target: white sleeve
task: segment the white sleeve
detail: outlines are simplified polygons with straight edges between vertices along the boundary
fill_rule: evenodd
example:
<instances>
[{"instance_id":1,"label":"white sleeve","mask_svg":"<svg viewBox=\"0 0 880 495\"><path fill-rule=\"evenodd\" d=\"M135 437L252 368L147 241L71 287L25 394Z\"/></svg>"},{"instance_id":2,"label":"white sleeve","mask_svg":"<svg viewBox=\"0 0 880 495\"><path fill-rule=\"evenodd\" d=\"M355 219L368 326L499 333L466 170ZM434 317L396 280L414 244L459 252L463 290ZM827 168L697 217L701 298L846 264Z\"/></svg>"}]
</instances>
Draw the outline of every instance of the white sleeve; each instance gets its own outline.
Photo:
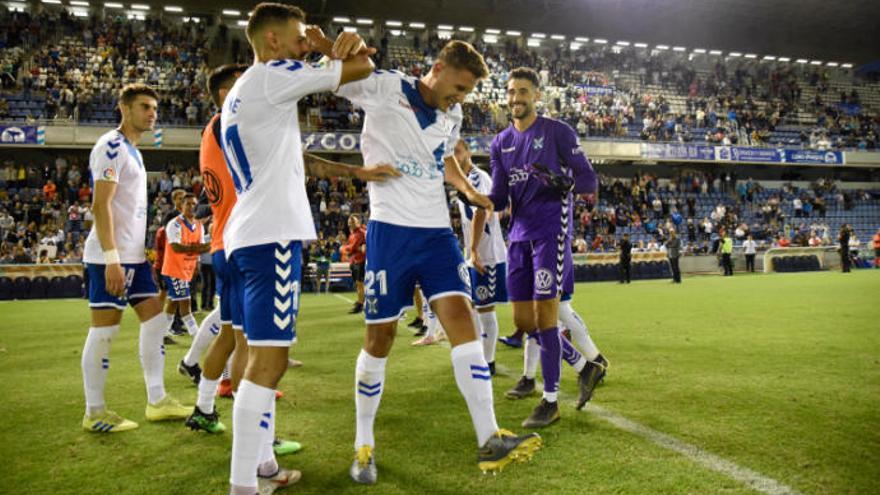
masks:
<instances>
[{"instance_id":1,"label":"white sleeve","mask_svg":"<svg viewBox=\"0 0 880 495\"><path fill-rule=\"evenodd\" d=\"M334 60L323 66L316 66L297 60L274 60L266 64L265 91L269 102L276 105L295 105L298 100L310 94L336 90L341 79L342 61Z\"/></svg>"},{"instance_id":2,"label":"white sleeve","mask_svg":"<svg viewBox=\"0 0 880 495\"><path fill-rule=\"evenodd\" d=\"M460 134L463 118L462 112L460 104L456 104L454 108L449 111L449 115L453 122L453 127L447 140L443 159L454 155L455 146L460 138Z\"/></svg>"},{"instance_id":3,"label":"white sleeve","mask_svg":"<svg viewBox=\"0 0 880 495\"><path fill-rule=\"evenodd\" d=\"M201 232L200 240L200 244L204 244L208 242L206 239L206 234L204 226L200 221L199 224Z\"/></svg>"},{"instance_id":4,"label":"white sleeve","mask_svg":"<svg viewBox=\"0 0 880 495\"><path fill-rule=\"evenodd\" d=\"M173 218L166 226L166 236L168 244L182 244L182 232L180 224L177 220L177 218Z\"/></svg>"},{"instance_id":5,"label":"white sleeve","mask_svg":"<svg viewBox=\"0 0 880 495\"><path fill-rule=\"evenodd\" d=\"M95 146L92 150L90 158L90 169L91 175L94 181L105 181L118 183L121 169L127 157L127 152L121 142L111 140Z\"/></svg>"},{"instance_id":6,"label":"white sleeve","mask_svg":"<svg viewBox=\"0 0 880 495\"><path fill-rule=\"evenodd\" d=\"M342 85L335 92L336 95L346 98L351 102L365 109L371 108L382 104L381 96L383 93L384 86L388 84L390 77L393 73L384 71L376 71L371 74L367 78Z\"/></svg>"}]
</instances>

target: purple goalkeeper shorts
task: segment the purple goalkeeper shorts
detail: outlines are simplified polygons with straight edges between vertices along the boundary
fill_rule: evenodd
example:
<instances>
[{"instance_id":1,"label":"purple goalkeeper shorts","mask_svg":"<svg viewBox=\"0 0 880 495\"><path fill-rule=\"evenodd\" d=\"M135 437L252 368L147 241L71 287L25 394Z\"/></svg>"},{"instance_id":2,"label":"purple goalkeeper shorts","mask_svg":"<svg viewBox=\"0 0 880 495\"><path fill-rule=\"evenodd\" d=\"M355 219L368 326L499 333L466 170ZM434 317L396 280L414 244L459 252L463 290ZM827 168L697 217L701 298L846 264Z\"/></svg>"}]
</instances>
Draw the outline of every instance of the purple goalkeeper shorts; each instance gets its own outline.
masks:
<instances>
[{"instance_id":1,"label":"purple goalkeeper shorts","mask_svg":"<svg viewBox=\"0 0 880 495\"><path fill-rule=\"evenodd\" d=\"M510 302L554 299L564 292L570 293L574 291L574 281L573 264L570 237L566 236L563 241L555 237L529 241L511 242L508 251L508 270L507 281L508 295Z\"/></svg>"}]
</instances>

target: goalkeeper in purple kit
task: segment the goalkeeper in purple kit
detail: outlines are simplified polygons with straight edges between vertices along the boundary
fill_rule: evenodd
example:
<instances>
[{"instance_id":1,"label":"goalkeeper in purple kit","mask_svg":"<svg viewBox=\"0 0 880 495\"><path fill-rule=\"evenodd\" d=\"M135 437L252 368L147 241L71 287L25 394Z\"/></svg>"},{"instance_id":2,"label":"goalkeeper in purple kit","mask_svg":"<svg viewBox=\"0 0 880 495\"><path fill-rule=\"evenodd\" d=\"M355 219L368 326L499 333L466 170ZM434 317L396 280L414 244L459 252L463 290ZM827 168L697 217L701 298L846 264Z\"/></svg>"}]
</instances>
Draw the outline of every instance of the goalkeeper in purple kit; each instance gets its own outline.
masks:
<instances>
[{"instance_id":1,"label":"goalkeeper in purple kit","mask_svg":"<svg viewBox=\"0 0 880 495\"><path fill-rule=\"evenodd\" d=\"M508 83L508 102L514 123L496 136L491 145L492 190L489 196L498 211L510 206L511 218L509 241L507 285L516 327L525 330L540 347L540 359L544 381L543 399L522 425L528 428L537 428L549 425L559 419L558 395L562 358L574 366L579 375L579 395L577 409L581 409L591 397L593 389L604 373L603 360L587 361L566 339L561 338L557 324L560 294L573 292L574 286L571 244L573 207L573 193L582 194L594 193L597 189L597 177L589 161L580 148L576 132L568 125L560 121L538 116L535 109L539 96L540 83L536 71L526 68L512 70Z\"/></svg>"}]
</instances>

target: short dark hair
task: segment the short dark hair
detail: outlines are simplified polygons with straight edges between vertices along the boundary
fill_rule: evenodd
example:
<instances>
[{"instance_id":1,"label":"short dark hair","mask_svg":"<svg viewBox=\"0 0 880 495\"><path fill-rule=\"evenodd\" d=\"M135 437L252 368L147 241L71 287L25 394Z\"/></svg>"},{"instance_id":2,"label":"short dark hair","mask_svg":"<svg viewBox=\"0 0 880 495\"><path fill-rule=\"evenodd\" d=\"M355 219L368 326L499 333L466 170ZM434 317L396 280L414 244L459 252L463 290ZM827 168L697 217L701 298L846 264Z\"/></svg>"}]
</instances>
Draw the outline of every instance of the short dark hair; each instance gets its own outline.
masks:
<instances>
[{"instance_id":1,"label":"short dark hair","mask_svg":"<svg viewBox=\"0 0 880 495\"><path fill-rule=\"evenodd\" d=\"M253 42L254 36L268 25L275 23L281 23L286 22L290 19L295 19L305 23L306 15L304 11L296 6L270 2L263 2L256 6L248 22L246 29L246 35L249 41Z\"/></svg>"},{"instance_id":2,"label":"short dark hair","mask_svg":"<svg viewBox=\"0 0 880 495\"><path fill-rule=\"evenodd\" d=\"M242 73L248 69L248 66L243 64L225 64L213 70L208 79L207 84L208 90L212 100L218 108L222 106L219 93L220 89L230 89L234 83L237 74Z\"/></svg>"},{"instance_id":3,"label":"short dark hair","mask_svg":"<svg viewBox=\"0 0 880 495\"><path fill-rule=\"evenodd\" d=\"M192 198L194 199L196 198L195 194L191 192L187 192L184 196L183 199L184 201Z\"/></svg>"},{"instance_id":4,"label":"short dark hair","mask_svg":"<svg viewBox=\"0 0 880 495\"><path fill-rule=\"evenodd\" d=\"M133 103L137 96L142 95L148 96L158 101L159 97L155 89L145 84L139 83L132 83L134 84L129 84L123 87L119 95L119 101L124 105L129 106Z\"/></svg>"},{"instance_id":5,"label":"short dark hair","mask_svg":"<svg viewBox=\"0 0 880 495\"><path fill-rule=\"evenodd\" d=\"M534 69L525 67L519 67L511 71L509 75L509 80L518 79L525 79L529 81L533 84L536 89L540 89L541 85L540 80L538 73Z\"/></svg>"},{"instance_id":6,"label":"short dark hair","mask_svg":"<svg viewBox=\"0 0 880 495\"><path fill-rule=\"evenodd\" d=\"M481 79L485 78L489 75L489 70L481 54L470 44L466 42L458 40L453 40L446 44L437 56L437 60L457 69L469 70L476 78Z\"/></svg>"}]
</instances>

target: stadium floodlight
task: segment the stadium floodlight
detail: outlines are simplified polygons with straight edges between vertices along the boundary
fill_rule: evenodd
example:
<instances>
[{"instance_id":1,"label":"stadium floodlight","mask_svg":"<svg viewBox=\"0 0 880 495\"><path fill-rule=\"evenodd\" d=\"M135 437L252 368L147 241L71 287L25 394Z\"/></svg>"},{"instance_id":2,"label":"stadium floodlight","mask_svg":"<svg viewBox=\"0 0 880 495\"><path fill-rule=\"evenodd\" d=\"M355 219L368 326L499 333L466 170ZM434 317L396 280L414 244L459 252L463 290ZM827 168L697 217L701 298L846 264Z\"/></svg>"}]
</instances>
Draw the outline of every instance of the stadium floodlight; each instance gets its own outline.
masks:
<instances>
[{"instance_id":1,"label":"stadium floodlight","mask_svg":"<svg viewBox=\"0 0 880 495\"><path fill-rule=\"evenodd\" d=\"M706 49L700 48L695 48L694 50L693 48L693 53L698 54L704 54L708 51Z\"/></svg>"},{"instance_id":2,"label":"stadium floodlight","mask_svg":"<svg viewBox=\"0 0 880 495\"><path fill-rule=\"evenodd\" d=\"M85 7L89 7L90 6L89 2L80 0L73 0L69 2L71 6Z\"/></svg>"},{"instance_id":3,"label":"stadium floodlight","mask_svg":"<svg viewBox=\"0 0 880 495\"><path fill-rule=\"evenodd\" d=\"M740 52L730 52L728 56L732 58L737 58L742 56L742 53Z\"/></svg>"},{"instance_id":4,"label":"stadium floodlight","mask_svg":"<svg viewBox=\"0 0 880 495\"><path fill-rule=\"evenodd\" d=\"M87 11L81 10L73 10L72 13L75 17L87 18L89 15Z\"/></svg>"},{"instance_id":5,"label":"stadium floodlight","mask_svg":"<svg viewBox=\"0 0 880 495\"><path fill-rule=\"evenodd\" d=\"M818 60L814 60L809 63L812 65L817 66L822 65L822 61Z\"/></svg>"},{"instance_id":6,"label":"stadium floodlight","mask_svg":"<svg viewBox=\"0 0 880 495\"><path fill-rule=\"evenodd\" d=\"M349 17L339 16L337 17L333 17L332 21L335 23L346 24L351 23L351 19Z\"/></svg>"},{"instance_id":7,"label":"stadium floodlight","mask_svg":"<svg viewBox=\"0 0 880 495\"><path fill-rule=\"evenodd\" d=\"M744 55L745 58L750 59L756 59L757 57L757 55L756 54L748 53Z\"/></svg>"},{"instance_id":8,"label":"stadium floodlight","mask_svg":"<svg viewBox=\"0 0 880 495\"><path fill-rule=\"evenodd\" d=\"M401 21L391 20L387 20L385 24L390 27L402 27L403 23Z\"/></svg>"},{"instance_id":9,"label":"stadium floodlight","mask_svg":"<svg viewBox=\"0 0 880 495\"><path fill-rule=\"evenodd\" d=\"M419 29L424 29L425 27L425 23L419 22L412 22L408 24L410 28Z\"/></svg>"},{"instance_id":10,"label":"stadium floodlight","mask_svg":"<svg viewBox=\"0 0 880 495\"><path fill-rule=\"evenodd\" d=\"M182 19L184 23L190 22L195 23L200 23L201 21L201 19L197 17L183 17Z\"/></svg>"},{"instance_id":11,"label":"stadium floodlight","mask_svg":"<svg viewBox=\"0 0 880 495\"><path fill-rule=\"evenodd\" d=\"M356 20L356 24L361 25L373 25L373 21L372 19L364 18L357 18Z\"/></svg>"},{"instance_id":12,"label":"stadium floodlight","mask_svg":"<svg viewBox=\"0 0 880 495\"><path fill-rule=\"evenodd\" d=\"M600 39L593 39L594 43L599 44L606 44L608 43L607 39L603 39L599 38Z\"/></svg>"},{"instance_id":13,"label":"stadium floodlight","mask_svg":"<svg viewBox=\"0 0 880 495\"><path fill-rule=\"evenodd\" d=\"M397 37L402 35L403 33L404 35L404 31L395 29L390 31L393 36Z\"/></svg>"},{"instance_id":14,"label":"stadium floodlight","mask_svg":"<svg viewBox=\"0 0 880 495\"><path fill-rule=\"evenodd\" d=\"M452 31L445 30L437 31L437 35L439 39L447 40L452 38Z\"/></svg>"},{"instance_id":15,"label":"stadium floodlight","mask_svg":"<svg viewBox=\"0 0 880 495\"><path fill-rule=\"evenodd\" d=\"M853 67L853 64L849 63L845 63L841 65L842 68L849 69Z\"/></svg>"},{"instance_id":16,"label":"stadium floodlight","mask_svg":"<svg viewBox=\"0 0 880 495\"><path fill-rule=\"evenodd\" d=\"M237 23L237 25L241 27L245 27L248 25L248 21L244 20L238 20Z\"/></svg>"},{"instance_id":17,"label":"stadium floodlight","mask_svg":"<svg viewBox=\"0 0 880 495\"><path fill-rule=\"evenodd\" d=\"M839 65L839 63L835 62L827 62L826 66L831 67L838 67Z\"/></svg>"},{"instance_id":18,"label":"stadium floodlight","mask_svg":"<svg viewBox=\"0 0 880 495\"><path fill-rule=\"evenodd\" d=\"M664 45L660 44L662 45L656 45L655 48L657 50L668 50L670 47L668 45Z\"/></svg>"},{"instance_id":19,"label":"stadium floodlight","mask_svg":"<svg viewBox=\"0 0 880 495\"><path fill-rule=\"evenodd\" d=\"M484 34L482 38L485 43L490 44L495 44L499 41L496 35L488 34Z\"/></svg>"},{"instance_id":20,"label":"stadium floodlight","mask_svg":"<svg viewBox=\"0 0 880 495\"><path fill-rule=\"evenodd\" d=\"M542 33L532 33L531 37L535 39L544 39L546 38L546 34Z\"/></svg>"},{"instance_id":21,"label":"stadium floodlight","mask_svg":"<svg viewBox=\"0 0 880 495\"><path fill-rule=\"evenodd\" d=\"M54 4L59 5L62 3L61 0L42 0L42 3L47 4Z\"/></svg>"},{"instance_id":22,"label":"stadium floodlight","mask_svg":"<svg viewBox=\"0 0 880 495\"><path fill-rule=\"evenodd\" d=\"M114 2L107 2L103 4L105 8L121 9L123 8L123 4Z\"/></svg>"},{"instance_id":23,"label":"stadium floodlight","mask_svg":"<svg viewBox=\"0 0 880 495\"><path fill-rule=\"evenodd\" d=\"M183 8L178 6L164 6L164 11L172 13L181 13L183 12Z\"/></svg>"},{"instance_id":24,"label":"stadium floodlight","mask_svg":"<svg viewBox=\"0 0 880 495\"><path fill-rule=\"evenodd\" d=\"M447 25L443 24L442 25L438 25L437 28L439 30L447 31L451 31L455 28L451 25Z\"/></svg>"},{"instance_id":25,"label":"stadium floodlight","mask_svg":"<svg viewBox=\"0 0 880 495\"><path fill-rule=\"evenodd\" d=\"M134 12L129 12L127 15L127 19L132 20L141 20L141 21L145 20L145 16L142 14Z\"/></svg>"},{"instance_id":26,"label":"stadium floodlight","mask_svg":"<svg viewBox=\"0 0 880 495\"><path fill-rule=\"evenodd\" d=\"M589 42L590 38L588 37L577 37L576 36L575 41L582 43L584 43Z\"/></svg>"},{"instance_id":27,"label":"stadium floodlight","mask_svg":"<svg viewBox=\"0 0 880 495\"><path fill-rule=\"evenodd\" d=\"M241 13L239 10L231 9L223 9L222 12L223 15L228 16L237 17L241 15Z\"/></svg>"},{"instance_id":28,"label":"stadium floodlight","mask_svg":"<svg viewBox=\"0 0 880 495\"><path fill-rule=\"evenodd\" d=\"M636 48L641 48L643 49L648 47L647 43L637 42L632 45Z\"/></svg>"},{"instance_id":29,"label":"stadium floodlight","mask_svg":"<svg viewBox=\"0 0 880 495\"><path fill-rule=\"evenodd\" d=\"M681 46L673 46L672 50L676 52L682 52L686 51L686 48Z\"/></svg>"},{"instance_id":30,"label":"stadium floodlight","mask_svg":"<svg viewBox=\"0 0 880 495\"><path fill-rule=\"evenodd\" d=\"M578 42L571 42L570 45L570 50L578 50L582 47L582 43Z\"/></svg>"},{"instance_id":31,"label":"stadium floodlight","mask_svg":"<svg viewBox=\"0 0 880 495\"><path fill-rule=\"evenodd\" d=\"M559 41L564 41L566 36L558 34L553 34L552 36L551 34L551 39Z\"/></svg>"},{"instance_id":32,"label":"stadium floodlight","mask_svg":"<svg viewBox=\"0 0 880 495\"><path fill-rule=\"evenodd\" d=\"M709 54L714 56L718 56L722 55L723 52L720 50L714 50L714 49L709 51Z\"/></svg>"},{"instance_id":33,"label":"stadium floodlight","mask_svg":"<svg viewBox=\"0 0 880 495\"><path fill-rule=\"evenodd\" d=\"M776 59L776 57L771 55L767 55L763 57L764 62L765 61L775 61Z\"/></svg>"},{"instance_id":34,"label":"stadium floodlight","mask_svg":"<svg viewBox=\"0 0 880 495\"><path fill-rule=\"evenodd\" d=\"M145 4L132 4L131 7L134 10L150 11L150 6Z\"/></svg>"},{"instance_id":35,"label":"stadium floodlight","mask_svg":"<svg viewBox=\"0 0 880 495\"><path fill-rule=\"evenodd\" d=\"M501 31L497 29L491 28L490 29L486 29L485 32L487 34L493 35L497 35L501 34Z\"/></svg>"},{"instance_id":36,"label":"stadium floodlight","mask_svg":"<svg viewBox=\"0 0 880 495\"><path fill-rule=\"evenodd\" d=\"M616 44L618 46L627 47L631 45L632 44L628 41L617 41Z\"/></svg>"},{"instance_id":37,"label":"stadium floodlight","mask_svg":"<svg viewBox=\"0 0 880 495\"><path fill-rule=\"evenodd\" d=\"M512 30L508 30L505 34L509 36L521 36L522 33L520 31Z\"/></svg>"},{"instance_id":38,"label":"stadium floodlight","mask_svg":"<svg viewBox=\"0 0 880 495\"><path fill-rule=\"evenodd\" d=\"M790 62L791 59L788 57L779 57L778 60L780 62Z\"/></svg>"},{"instance_id":39,"label":"stadium floodlight","mask_svg":"<svg viewBox=\"0 0 880 495\"><path fill-rule=\"evenodd\" d=\"M527 46L532 47L540 47L542 42L538 39L531 39L531 38L527 40Z\"/></svg>"},{"instance_id":40,"label":"stadium floodlight","mask_svg":"<svg viewBox=\"0 0 880 495\"><path fill-rule=\"evenodd\" d=\"M806 59L801 58L796 60L796 63L800 64L804 64L808 63L808 60Z\"/></svg>"},{"instance_id":41,"label":"stadium floodlight","mask_svg":"<svg viewBox=\"0 0 880 495\"><path fill-rule=\"evenodd\" d=\"M27 4L23 3L8 2L7 6L10 12L18 12L22 13L26 12L26 10Z\"/></svg>"},{"instance_id":42,"label":"stadium floodlight","mask_svg":"<svg viewBox=\"0 0 880 495\"><path fill-rule=\"evenodd\" d=\"M470 26L459 26L458 30L462 32L474 32L474 28Z\"/></svg>"}]
</instances>

